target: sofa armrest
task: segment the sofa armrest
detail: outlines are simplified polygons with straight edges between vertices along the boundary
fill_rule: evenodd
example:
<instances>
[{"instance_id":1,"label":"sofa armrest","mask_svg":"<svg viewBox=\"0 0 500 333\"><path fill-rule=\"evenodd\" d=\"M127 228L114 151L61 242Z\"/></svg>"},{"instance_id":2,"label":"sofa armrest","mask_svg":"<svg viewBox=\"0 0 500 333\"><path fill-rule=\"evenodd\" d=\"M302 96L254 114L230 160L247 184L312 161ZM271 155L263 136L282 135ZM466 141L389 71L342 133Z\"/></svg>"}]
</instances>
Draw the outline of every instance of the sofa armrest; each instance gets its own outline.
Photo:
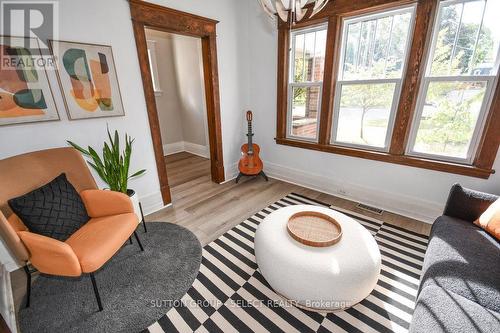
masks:
<instances>
[{"instance_id":1,"label":"sofa armrest","mask_svg":"<svg viewBox=\"0 0 500 333\"><path fill-rule=\"evenodd\" d=\"M464 188L459 184L454 184L450 191L443 215L453 217L472 222L476 220L499 196L465 188Z\"/></svg>"},{"instance_id":2,"label":"sofa armrest","mask_svg":"<svg viewBox=\"0 0 500 333\"><path fill-rule=\"evenodd\" d=\"M115 215L127 213L133 213L134 211L132 202L128 196L124 193L106 190L83 190L80 194L85 205L88 215L93 218Z\"/></svg>"},{"instance_id":3,"label":"sofa armrest","mask_svg":"<svg viewBox=\"0 0 500 333\"><path fill-rule=\"evenodd\" d=\"M30 253L30 261L33 266L42 273L60 276L80 276L82 272L78 258L70 246L64 242L48 237L26 231L21 231L17 233Z\"/></svg>"}]
</instances>

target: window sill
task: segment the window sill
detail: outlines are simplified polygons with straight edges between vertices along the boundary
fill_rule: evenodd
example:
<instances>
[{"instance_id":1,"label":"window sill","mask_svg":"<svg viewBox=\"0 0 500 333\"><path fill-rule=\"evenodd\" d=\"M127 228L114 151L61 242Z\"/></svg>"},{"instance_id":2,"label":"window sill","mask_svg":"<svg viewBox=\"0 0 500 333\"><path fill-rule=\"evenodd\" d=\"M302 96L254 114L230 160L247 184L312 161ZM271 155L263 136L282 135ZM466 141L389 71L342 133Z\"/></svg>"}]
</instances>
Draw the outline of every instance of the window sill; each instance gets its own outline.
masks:
<instances>
[{"instance_id":1,"label":"window sill","mask_svg":"<svg viewBox=\"0 0 500 333\"><path fill-rule=\"evenodd\" d=\"M479 178L488 179L491 174L495 173L495 170L479 168L475 166L464 165L450 162L439 161L416 157L401 155L394 155L389 153L372 151L360 149L314 143L300 140L276 138L276 143L278 144L326 152L343 155L379 161L404 165L438 171L457 174Z\"/></svg>"}]
</instances>

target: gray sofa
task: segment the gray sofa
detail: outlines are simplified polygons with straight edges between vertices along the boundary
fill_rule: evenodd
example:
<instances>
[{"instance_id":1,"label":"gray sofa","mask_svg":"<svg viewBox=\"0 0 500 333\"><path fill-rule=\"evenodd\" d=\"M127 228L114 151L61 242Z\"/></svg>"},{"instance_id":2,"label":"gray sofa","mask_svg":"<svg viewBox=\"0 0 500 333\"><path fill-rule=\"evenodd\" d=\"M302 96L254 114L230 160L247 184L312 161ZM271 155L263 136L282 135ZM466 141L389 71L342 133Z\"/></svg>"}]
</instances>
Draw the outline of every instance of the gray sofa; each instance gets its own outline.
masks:
<instances>
[{"instance_id":1,"label":"gray sofa","mask_svg":"<svg viewBox=\"0 0 500 333\"><path fill-rule=\"evenodd\" d=\"M463 188L456 183L452 188L443 214L433 224L423 266L420 287L410 329L411 333L456 332L500 332L500 243L493 237L472 223L498 196L491 195Z\"/></svg>"}]
</instances>

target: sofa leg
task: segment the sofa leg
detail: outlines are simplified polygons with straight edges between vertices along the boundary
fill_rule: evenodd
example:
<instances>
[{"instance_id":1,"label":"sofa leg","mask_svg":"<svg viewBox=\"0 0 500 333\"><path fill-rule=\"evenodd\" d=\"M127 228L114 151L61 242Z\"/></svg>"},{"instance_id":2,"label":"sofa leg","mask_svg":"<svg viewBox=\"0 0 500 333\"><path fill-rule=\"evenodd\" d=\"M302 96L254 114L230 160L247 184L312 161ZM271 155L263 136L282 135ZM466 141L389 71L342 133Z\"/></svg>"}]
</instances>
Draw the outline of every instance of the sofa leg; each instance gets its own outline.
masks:
<instances>
[{"instance_id":1,"label":"sofa leg","mask_svg":"<svg viewBox=\"0 0 500 333\"><path fill-rule=\"evenodd\" d=\"M90 275L94 291L95 295L98 305L99 311L102 311L103 309L99 293L95 279L94 274L92 273L90 273Z\"/></svg>"},{"instance_id":2,"label":"sofa leg","mask_svg":"<svg viewBox=\"0 0 500 333\"><path fill-rule=\"evenodd\" d=\"M138 243L141 250L141 251L145 251L144 250L143 246L140 240L136 231L134 231L134 235Z\"/></svg>"},{"instance_id":3,"label":"sofa leg","mask_svg":"<svg viewBox=\"0 0 500 333\"><path fill-rule=\"evenodd\" d=\"M30 306L31 287L31 273L29 269L28 265L26 265L23 267L27 277L27 282L26 286L27 292L26 296L27 298L26 304L26 308L29 308Z\"/></svg>"}]
</instances>

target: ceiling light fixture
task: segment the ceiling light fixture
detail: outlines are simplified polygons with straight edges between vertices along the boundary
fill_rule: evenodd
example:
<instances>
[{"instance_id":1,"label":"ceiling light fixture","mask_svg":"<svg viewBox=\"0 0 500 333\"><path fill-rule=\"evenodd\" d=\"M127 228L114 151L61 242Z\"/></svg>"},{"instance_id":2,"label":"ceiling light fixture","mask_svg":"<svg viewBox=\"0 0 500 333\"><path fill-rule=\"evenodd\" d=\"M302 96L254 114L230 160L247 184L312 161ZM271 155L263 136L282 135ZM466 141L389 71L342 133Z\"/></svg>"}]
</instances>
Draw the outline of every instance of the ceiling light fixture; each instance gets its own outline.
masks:
<instances>
[{"instance_id":1,"label":"ceiling light fixture","mask_svg":"<svg viewBox=\"0 0 500 333\"><path fill-rule=\"evenodd\" d=\"M282 21L296 23L303 19L310 10L311 14L307 17L312 17L322 10L329 1L330 0L258 0L267 14L274 19L276 14L277 14ZM314 4L311 9L308 7L304 7L308 4ZM289 17L291 14L291 18Z\"/></svg>"}]
</instances>

